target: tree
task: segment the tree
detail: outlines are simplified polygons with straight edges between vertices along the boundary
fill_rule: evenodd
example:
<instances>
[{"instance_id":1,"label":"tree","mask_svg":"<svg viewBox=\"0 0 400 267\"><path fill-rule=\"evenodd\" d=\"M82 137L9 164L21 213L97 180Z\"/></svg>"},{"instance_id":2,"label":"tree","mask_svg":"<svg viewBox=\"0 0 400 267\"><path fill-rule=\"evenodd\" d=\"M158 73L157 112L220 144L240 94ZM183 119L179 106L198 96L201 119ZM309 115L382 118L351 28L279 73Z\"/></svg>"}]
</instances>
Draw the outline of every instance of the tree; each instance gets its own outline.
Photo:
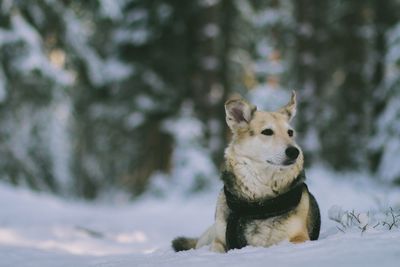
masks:
<instances>
[{"instance_id":1,"label":"tree","mask_svg":"<svg viewBox=\"0 0 400 267\"><path fill-rule=\"evenodd\" d=\"M375 100L371 97L374 87L371 82L373 75L371 71L375 67L370 55L375 52L373 48L374 39L371 33L374 29L373 21L374 11L370 1L352 2L341 1L335 2L305 0L296 2L295 8L297 25L294 53L292 58L290 76L293 80L292 85L301 88L302 103L300 103L299 126L308 139L317 140L310 143L306 142L306 149L313 152L308 156L315 155L314 160L320 157L330 165L337 169L353 169L368 165L368 149L366 145L370 134L371 108Z\"/></svg>"},{"instance_id":2,"label":"tree","mask_svg":"<svg viewBox=\"0 0 400 267\"><path fill-rule=\"evenodd\" d=\"M378 97L385 100L386 105L382 107L382 110L375 124L376 131L372 140L371 145L372 151L376 153L376 161L373 166L379 177L385 181L399 183L400 181L400 169L397 160L400 147L400 92L400 75L400 54L398 53L400 46L400 24L396 24L387 34L387 46L388 48L384 63L384 79L380 85L382 94Z\"/></svg>"},{"instance_id":3,"label":"tree","mask_svg":"<svg viewBox=\"0 0 400 267\"><path fill-rule=\"evenodd\" d=\"M57 48L56 40L61 21L52 10L53 4L45 2L28 3L24 1L8 1L1 4L0 15L0 93L1 97L0 110L0 134L2 140L0 166L2 178L10 181L15 184L27 184L33 188L57 191L64 179L69 178L66 172L58 176L60 168L59 163L61 159L55 149L65 149L64 144L57 143L57 139L69 139L62 131L58 131L59 136L52 136L53 131L64 127L67 119L63 114L68 107L68 101L63 100L66 93L65 89L73 83L73 73L64 67L65 61L65 54ZM47 23L48 19L54 23Z\"/></svg>"}]
</instances>

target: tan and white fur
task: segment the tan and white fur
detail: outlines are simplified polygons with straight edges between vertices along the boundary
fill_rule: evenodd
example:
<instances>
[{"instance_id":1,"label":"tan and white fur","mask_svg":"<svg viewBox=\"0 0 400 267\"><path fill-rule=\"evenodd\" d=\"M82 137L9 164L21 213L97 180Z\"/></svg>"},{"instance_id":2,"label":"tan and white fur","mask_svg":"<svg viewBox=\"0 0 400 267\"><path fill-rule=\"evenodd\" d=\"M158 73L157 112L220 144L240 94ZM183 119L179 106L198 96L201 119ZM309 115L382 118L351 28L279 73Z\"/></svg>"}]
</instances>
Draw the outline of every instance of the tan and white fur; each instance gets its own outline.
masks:
<instances>
[{"instance_id":1,"label":"tan and white fur","mask_svg":"<svg viewBox=\"0 0 400 267\"><path fill-rule=\"evenodd\" d=\"M279 110L274 112L258 111L255 106L240 98L232 98L225 103L226 121L232 133L232 139L225 151L225 169L235 174L235 181L224 181L225 183L229 182L237 195L250 201L275 197L287 191L293 181L303 169L304 158L300 148L295 141L294 129L290 126L290 122L296 113L296 96L294 90L290 102ZM285 240L296 243L305 241L310 239L310 230L314 227L315 199L309 194L308 190L304 190L299 204L295 209L284 215L262 220L256 220L247 227L245 233L248 245L267 247ZM227 252L225 236L229 211L223 189L218 196L216 208L215 222L199 239L178 238L173 241L173 246L176 251L202 247L209 245L211 250L217 252ZM288 159L287 152L288 147L299 152L295 159Z\"/></svg>"}]
</instances>

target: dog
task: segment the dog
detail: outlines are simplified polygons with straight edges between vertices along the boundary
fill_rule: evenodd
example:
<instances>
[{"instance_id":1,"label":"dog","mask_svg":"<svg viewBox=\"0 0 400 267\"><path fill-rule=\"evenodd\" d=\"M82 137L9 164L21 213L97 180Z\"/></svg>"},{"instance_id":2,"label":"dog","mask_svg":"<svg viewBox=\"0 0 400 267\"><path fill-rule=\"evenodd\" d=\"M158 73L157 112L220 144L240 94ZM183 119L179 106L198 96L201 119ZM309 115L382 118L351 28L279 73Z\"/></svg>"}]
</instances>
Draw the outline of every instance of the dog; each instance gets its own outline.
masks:
<instances>
[{"instance_id":1,"label":"dog","mask_svg":"<svg viewBox=\"0 0 400 267\"><path fill-rule=\"evenodd\" d=\"M210 245L211 252L226 252L232 249L239 249L246 246L267 247L286 240L295 243L318 239L320 230L320 212L317 202L305 183L305 173L303 168L304 158L302 151L295 141L295 130L289 125L296 113L296 95L294 90L289 103L275 112L258 111L256 107L240 97L232 98L225 103L226 121L232 133L232 139L225 151L225 166L221 176L224 186L217 199L215 218L215 223L199 238L178 237L172 241L172 246L175 251L180 251L198 248Z\"/></svg>"}]
</instances>

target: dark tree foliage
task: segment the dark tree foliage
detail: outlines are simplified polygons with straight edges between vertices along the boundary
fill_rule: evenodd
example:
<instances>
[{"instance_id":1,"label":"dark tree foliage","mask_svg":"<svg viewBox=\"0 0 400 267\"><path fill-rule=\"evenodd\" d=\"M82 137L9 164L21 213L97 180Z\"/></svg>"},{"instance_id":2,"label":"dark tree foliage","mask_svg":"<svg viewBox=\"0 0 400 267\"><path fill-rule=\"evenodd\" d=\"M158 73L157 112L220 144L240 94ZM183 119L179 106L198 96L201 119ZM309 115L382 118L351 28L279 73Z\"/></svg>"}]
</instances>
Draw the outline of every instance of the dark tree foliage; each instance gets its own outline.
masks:
<instances>
[{"instance_id":1,"label":"dark tree foliage","mask_svg":"<svg viewBox=\"0 0 400 267\"><path fill-rule=\"evenodd\" d=\"M162 0L91 0L87 1L69 0L65 1L1 1L0 6L0 178L15 184L25 184L35 189L94 198L100 193L121 188L135 195L143 193L153 185L156 176L172 183L174 176L188 173L175 171L194 159L178 153L190 146L203 154L202 169L210 159L217 170L223 159L223 150L229 138L225 126L224 101L233 92L246 93L259 90L297 89L300 98L297 124L306 153L307 165L320 160L339 170L369 168L385 179L395 181L400 175L400 171L387 172L387 163L394 151L384 142L390 142L396 148L399 134L394 122L399 120L396 109L399 83L392 73L398 73L399 22L398 1L357 1L279 0L257 1L204 0L192 1ZM193 190L200 190L216 178L193 170ZM198 127L193 133L175 121L190 117ZM179 133L186 131L189 136L183 141ZM191 180L186 177L174 177L178 179Z\"/></svg>"},{"instance_id":2,"label":"dark tree foliage","mask_svg":"<svg viewBox=\"0 0 400 267\"><path fill-rule=\"evenodd\" d=\"M295 2L296 21L294 54L289 72L291 85L302 88L303 97L300 106L301 111L298 126L305 132L317 137L319 144L311 149L308 158L321 158L337 169L355 169L369 165L370 161L369 139L373 133L372 123L376 118L380 104L378 99L381 94L379 90L384 76L384 59L387 51L384 35L390 27L394 25L395 1L387 1L383 3L379 1L323 1L304 0Z\"/></svg>"}]
</instances>

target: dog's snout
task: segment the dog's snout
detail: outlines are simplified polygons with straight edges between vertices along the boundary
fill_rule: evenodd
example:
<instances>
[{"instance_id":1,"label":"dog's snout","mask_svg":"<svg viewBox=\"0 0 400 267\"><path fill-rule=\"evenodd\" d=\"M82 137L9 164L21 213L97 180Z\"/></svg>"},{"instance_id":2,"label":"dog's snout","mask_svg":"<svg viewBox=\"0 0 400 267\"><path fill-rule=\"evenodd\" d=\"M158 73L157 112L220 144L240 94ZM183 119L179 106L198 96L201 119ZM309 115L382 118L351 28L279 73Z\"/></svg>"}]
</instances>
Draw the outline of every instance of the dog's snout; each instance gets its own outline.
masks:
<instances>
[{"instance_id":1,"label":"dog's snout","mask_svg":"<svg viewBox=\"0 0 400 267\"><path fill-rule=\"evenodd\" d=\"M297 147L291 146L289 147L285 150L286 157L287 156L289 159L293 160L297 159L297 158L299 154L299 149L295 148Z\"/></svg>"}]
</instances>

